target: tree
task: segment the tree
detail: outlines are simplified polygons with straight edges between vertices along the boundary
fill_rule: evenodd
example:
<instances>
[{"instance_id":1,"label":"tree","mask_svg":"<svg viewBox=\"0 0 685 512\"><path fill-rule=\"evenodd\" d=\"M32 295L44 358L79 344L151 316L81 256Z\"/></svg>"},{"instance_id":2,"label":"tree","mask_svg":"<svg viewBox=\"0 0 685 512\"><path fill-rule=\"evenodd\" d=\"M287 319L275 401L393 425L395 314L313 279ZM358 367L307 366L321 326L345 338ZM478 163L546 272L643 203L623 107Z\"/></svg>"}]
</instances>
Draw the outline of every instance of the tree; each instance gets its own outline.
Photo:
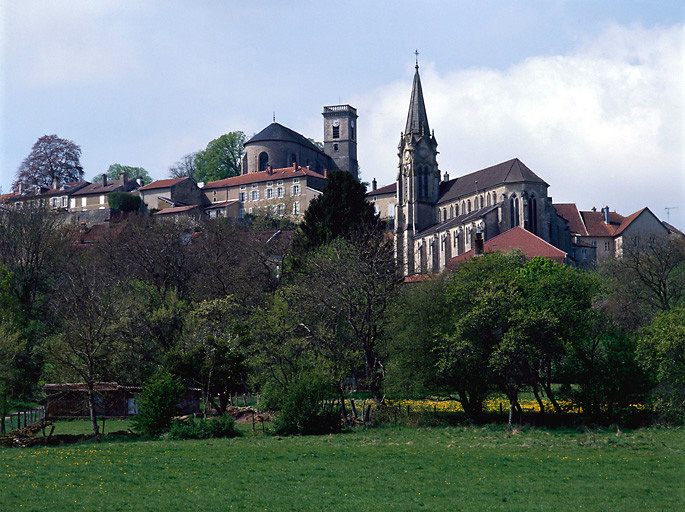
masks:
<instances>
[{"instance_id":1,"label":"tree","mask_svg":"<svg viewBox=\"0 0 685 512\"><path fill-rule=\"evenodd\" d=\"M95 384L107 377L111 369L112 358L120 348L118 334L115 328L118 319L122 314L117 290L113 283L109 283L102 271L100 263L90 253L79 256L72 256L67 267L61 275L56 292L59 299L53 303L61 322L61 330L48 341L46 348L49 358L62 378L78 379L85 383L87 390L88 406L93 434L98 436L99 430L96 418L96 393Z\"/></svg>"},{"instance_id":2,"label":"tree","mask_svg":"<svg viewBox=\"0 0 685 512\"><path fill-rule=\"evenodd\" d=\"M195 160L198 153L190 153L185 155L178 161L169 167L169 176L172 178L179 178L188 177L192 178L195 182L199 182L198 169L195 163Z\"/></svg>"},{"instance_id":3,"label":"tree","mask_svg":"<svg viewBox=\"0 0 685 512\"><path fill-rule=\"evenodd\" d=\"M366 187L355 179L351 173L344 171L330 171L328 175L327 183L322 194L313 199L305 212L303 221L300 226L294 242L297 252L304 252L328 243L340 236L348 237L360 231L373 230L380 223L372 205L366 201Z\"/></svg>"},{"instance_id":4,"label":"tree","mask_svg":"<svg viewBox=\"0 0 685 512\"><path fill-rule=\"evenodd\" d=\"M657 409L667 420L682 423L685 419L685 308L681 305L663 313L656 317L652 324L642 331L638 339L638 360L642 367L652 375L656 385L653 392Z\"/></svg>"},{"instance_id":5,"label":"tree","mask_svg":"<svg viewBox=\"0 0 685 512\"><path fill-rule=\"evenodd\" d=\"M600 303L601 307L619 323L632 331L649 324L655 316L681 303L685 297L685 240L676 238L657 237L636 245L625 245L623 257L619 259L609 259L598 269L602 280L607 283L606 294Z\"/></svg>"},{"instance_id":6,"label":"tree","mask_svg":"<svg viewBox=\"0 0 685 512\"><path fill-rule=\"evenodd\" d=\"M144 168L128 166L116 163L111 165L110 165L106 173L108 180L114 181L119 179L121 173L126 173L129 180L134 179L141 179L145 186L153 181L150 175ZM92 179L95 181L99 180L98 175Z\"/></svg>"},{"instance_id":7,"label":"tree","mask_svg":"<svg viewBox=\"0 0 685 512\"><path fill-rule=\"evenodd\" d=\"M207 182L214 181L241 174L241 161L243 154L246 137L244 133L240 131L225 134L209 142L205 150L199 152L195 155L194 163L197 168L197 180Z\"/></svg>"},{"instance_id":8,"label":"tree","mask_svg":"<svg viewBox=\"0 0 685 512\"><path fill-rule=\"evenodd\" d=\"M83 180L83 170L80 164L81 148L72 141L60 138L56 135L46 135L39 138L33 146L31 151L19 167L15 180L12 186L12 190L16 191L20 182L26 186L38 186L51 187L54 182L61 184Z\"/></svg>"},{"instance_id":9,"label":"tree","mask_svg":"<svg viewBox=\"0 0 685 512\"><path fill-rule=\"evenodd\" d=\"M116 191L108 193L108 204L113 209L125 212L134 212L140 209L142 202L140 196L131 193L119 191Z\"/></svg>"},{"instance_id":10,"label":"tree","mask_svg":"<svg viewBox=\"0 0 685 512\"><path fill-rule=\"evenodd\" d=\"M307 258L302 269L283 292L289 303L311 335L311 346L331 367L331 373L337 381L342 400L342 383L357 370L356 360L361 361L363 368L359 375L378 403L382 402L381 383L384 371L379 348L379 343L387 322L386 311L398 284L398 280L391 242L381 236L380 232L364 233L348 241L341 237L322 247Z\"/></svg>"},{"instance_id":11,"label":"tree","mask_svg":"<svg viewBox=\"0 0 685 512\"><path fill-rule=\"evenodd\" d=\"M162 433L169 429L172 419L178 412L178 403L184 393L184 388L178 380L166 371L159 371L147 381L140 396L138 406L138 413L133 419L134 428L144 434L154 436Z\"/></svg>"}]
</instances>

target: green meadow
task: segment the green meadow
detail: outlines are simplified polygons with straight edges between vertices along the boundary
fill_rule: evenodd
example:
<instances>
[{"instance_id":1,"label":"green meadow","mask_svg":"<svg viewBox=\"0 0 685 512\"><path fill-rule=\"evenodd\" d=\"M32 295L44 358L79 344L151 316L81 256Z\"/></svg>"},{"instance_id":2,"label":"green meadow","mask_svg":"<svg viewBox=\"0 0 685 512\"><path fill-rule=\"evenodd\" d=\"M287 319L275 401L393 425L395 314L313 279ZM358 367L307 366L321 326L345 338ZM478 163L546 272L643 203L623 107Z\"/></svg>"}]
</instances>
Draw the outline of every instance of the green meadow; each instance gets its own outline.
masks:
<instances>
[{"instance_id":1,"label":"green meadow","mask_svg":"<svg viewBox=\"0 0 685 512\"><path fill-rule=\"evenodd\" d=\"M664 511L682 510L684 495L685 443L682 429L598 430L509 429L504 426L415 428L409 427L383 427L327 436L283 438L251 432L251 427L241 426L243 438L172 442L163 440L145 441L90 442L73 445L27 449L0 449L0 500L2 511L147 511L151 510L332 511L498 510L515 511L565 511L569 510ZM68 427L58 423L60 433L76 432L83 423L70 421Z\"/></svg>"}]
</instances>

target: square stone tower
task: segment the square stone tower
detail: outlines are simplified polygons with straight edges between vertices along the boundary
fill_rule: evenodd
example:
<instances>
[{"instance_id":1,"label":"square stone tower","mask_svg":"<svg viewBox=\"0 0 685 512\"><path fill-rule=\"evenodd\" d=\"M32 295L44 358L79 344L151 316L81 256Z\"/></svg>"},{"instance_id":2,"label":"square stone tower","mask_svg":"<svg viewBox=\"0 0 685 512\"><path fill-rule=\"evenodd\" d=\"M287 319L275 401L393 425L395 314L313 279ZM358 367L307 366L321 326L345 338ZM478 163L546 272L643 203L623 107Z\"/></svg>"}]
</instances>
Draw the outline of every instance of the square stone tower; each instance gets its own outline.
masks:
<instances>
[{"instance_id":1,"label":"square stone tower","mask_svg":"<svg viewBox=\"0 0 685 512\"><path fill-rule=\"evenodd\" d=\"M355 108L349 105L323 106L324 128L324 151L333 161L338 169L350 172L358 180L357 141L357 112Z\"/></svg>"}]
</instances>

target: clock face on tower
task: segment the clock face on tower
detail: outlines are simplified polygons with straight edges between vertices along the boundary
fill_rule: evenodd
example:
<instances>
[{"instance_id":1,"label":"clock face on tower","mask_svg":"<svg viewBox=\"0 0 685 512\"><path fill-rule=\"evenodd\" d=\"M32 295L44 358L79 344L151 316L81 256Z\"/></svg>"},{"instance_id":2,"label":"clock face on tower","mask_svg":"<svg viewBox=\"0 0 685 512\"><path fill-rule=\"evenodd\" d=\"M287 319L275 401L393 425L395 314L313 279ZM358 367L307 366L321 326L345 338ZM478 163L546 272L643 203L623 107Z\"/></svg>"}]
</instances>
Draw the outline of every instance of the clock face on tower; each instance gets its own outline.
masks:
<instances>
[{"instance_id":1,"label":"clock face on tower","mask_svg":"<svg viewBox=\"0 0 685 512\"><path fill-rule=\"evenodd\" d=\"M332 124L333 127L339 127L340 125L340 121L336 119L336 120L333 121Z\"/></svg>"}]
</instances>

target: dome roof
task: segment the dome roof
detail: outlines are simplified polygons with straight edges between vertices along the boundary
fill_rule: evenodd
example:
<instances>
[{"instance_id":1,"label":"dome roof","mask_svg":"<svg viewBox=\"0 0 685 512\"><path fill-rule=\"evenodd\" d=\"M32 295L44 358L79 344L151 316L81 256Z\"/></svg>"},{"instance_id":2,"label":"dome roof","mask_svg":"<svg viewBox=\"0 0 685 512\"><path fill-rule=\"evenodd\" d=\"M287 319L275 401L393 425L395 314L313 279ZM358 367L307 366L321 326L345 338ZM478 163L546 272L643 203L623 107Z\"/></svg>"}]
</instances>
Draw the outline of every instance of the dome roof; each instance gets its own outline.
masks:
<instances>
[{"instance_id":1,"label":"dome roof","mask_svg":"<svg viewBox=\"0 0 685 512\"><path fill-rule=\"evenodd\" d=\"M275 122L273 122L246 142L245 146L257 142L272 141L293 142L302 145L309 149L322 153L322 150L305 137L289 128Z\"/></svg>"}]
</instances>

